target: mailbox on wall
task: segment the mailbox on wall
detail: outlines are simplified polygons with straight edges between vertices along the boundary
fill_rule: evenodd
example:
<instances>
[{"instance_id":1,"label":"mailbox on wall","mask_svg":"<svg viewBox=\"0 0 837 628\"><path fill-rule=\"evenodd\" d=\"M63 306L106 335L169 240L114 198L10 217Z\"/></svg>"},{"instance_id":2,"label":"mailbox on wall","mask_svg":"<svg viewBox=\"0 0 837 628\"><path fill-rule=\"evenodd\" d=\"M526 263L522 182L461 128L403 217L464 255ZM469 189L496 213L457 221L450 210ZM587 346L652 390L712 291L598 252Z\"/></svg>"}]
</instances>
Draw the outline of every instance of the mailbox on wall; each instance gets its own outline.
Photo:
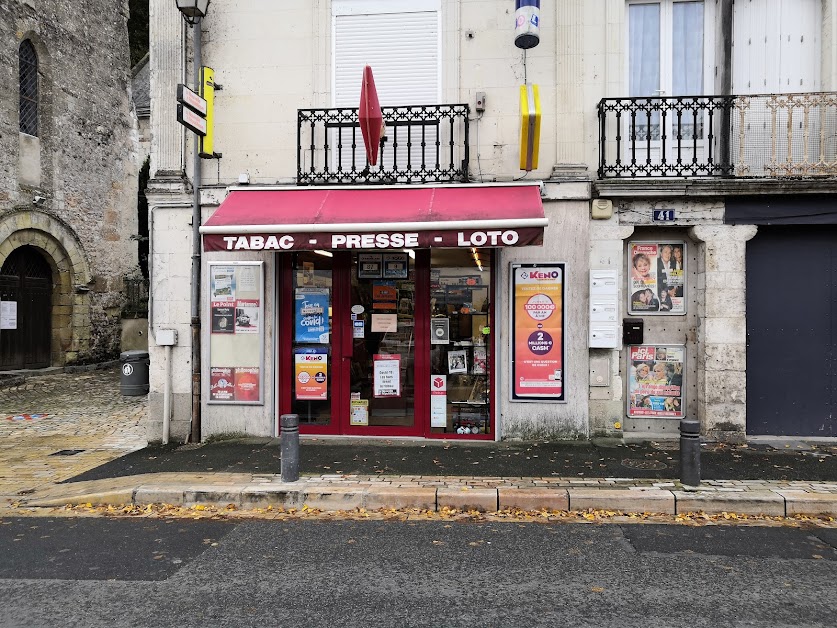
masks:
<instances>
[{"instance_id":1,"label":"mailbox on wall","mask_svg":"<svg viewBox=\"0 0 837 628\"><path fill-rule=\"evenodd\" d=\"M643 344L644 330L644 322L642 318L623 318L623 344L628 345L639 345Z\"/></svg>"}]
</instances>

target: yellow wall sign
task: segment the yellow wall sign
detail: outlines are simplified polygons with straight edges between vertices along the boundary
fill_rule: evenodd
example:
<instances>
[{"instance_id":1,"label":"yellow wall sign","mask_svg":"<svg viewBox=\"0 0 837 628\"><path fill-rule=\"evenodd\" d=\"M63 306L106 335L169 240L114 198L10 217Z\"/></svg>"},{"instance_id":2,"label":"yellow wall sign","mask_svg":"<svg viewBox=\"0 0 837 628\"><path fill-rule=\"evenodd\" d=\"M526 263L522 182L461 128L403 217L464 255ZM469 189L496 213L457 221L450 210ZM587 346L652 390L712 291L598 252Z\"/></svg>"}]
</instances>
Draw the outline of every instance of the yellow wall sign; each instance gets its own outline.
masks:
<instances>
[{"instance_id":1,"label":"yellow wall sign","mask_svg":"<svg viewBox=\"0 0 837 628\"><path fill-rule=\"evenodd\" d=\"M528 172L538 168L539 141L541 122L541 107L539 95L539 89L537 85L522 85L520 90L521 128L520 155L520 169Z\"/></svg>"},{"instance_id":2,"label":"yellow wall sign","mask_svg":"<svg viewBox=\"0 0 837 628\"><path fill-rule=\"evenodd\" d=\"M200 138L200 156L204 158L212 158L214 155L214 94L215 90L214 75L214 69L205 66L201 68L200 77L201 81L200 86L200 96L206 100L206 135Z\"/></svg>"}]
</instances>

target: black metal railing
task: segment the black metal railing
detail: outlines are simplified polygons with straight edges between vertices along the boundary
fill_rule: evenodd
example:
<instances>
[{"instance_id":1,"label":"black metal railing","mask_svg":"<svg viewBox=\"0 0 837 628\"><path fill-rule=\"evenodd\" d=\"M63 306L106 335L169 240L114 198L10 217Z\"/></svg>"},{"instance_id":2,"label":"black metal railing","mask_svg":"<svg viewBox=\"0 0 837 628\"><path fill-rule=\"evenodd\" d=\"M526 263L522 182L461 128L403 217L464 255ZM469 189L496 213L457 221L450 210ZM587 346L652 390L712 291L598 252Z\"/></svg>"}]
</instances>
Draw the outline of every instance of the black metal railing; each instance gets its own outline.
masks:
<instances>
[{"instance_id":1,"label":"black metal railing","mask_svg":"<svg viewBox=\"0 0 837 628\"><path fill-rule=\"evenodd\" d=\"M837 176L837 94L831 93L753 95L611 98L601 100L598 106L599 128L599 178L682 177L810 177Z\"/></svg>"},{"instance_id":2,"label":"black metal railing","mask_svg":"<svg viewBox=\"0 0 837 628\"><path fill-rule=\"evenodd\" d=\"M394 184L440 182L466 182L468 178L469 148L469 106L465 104L442 104L390 107L381 107L386 131L380 140L377 165L369 165L358 120L358 108L302 109L298 111L297 185L360 184Z\"/></svg>"},{"instance_id":3,"label":"black metal railing","mask_svg":"<svg viewBox=\"0 0 837 628\"><path fill-rule=\"evenodd\" d=\"M149 280L141 277L124 277L123 282L123 286L125 301L122 310L122 318L146 318L148 314L149 284Z\"/></svg>"}]
</instances>

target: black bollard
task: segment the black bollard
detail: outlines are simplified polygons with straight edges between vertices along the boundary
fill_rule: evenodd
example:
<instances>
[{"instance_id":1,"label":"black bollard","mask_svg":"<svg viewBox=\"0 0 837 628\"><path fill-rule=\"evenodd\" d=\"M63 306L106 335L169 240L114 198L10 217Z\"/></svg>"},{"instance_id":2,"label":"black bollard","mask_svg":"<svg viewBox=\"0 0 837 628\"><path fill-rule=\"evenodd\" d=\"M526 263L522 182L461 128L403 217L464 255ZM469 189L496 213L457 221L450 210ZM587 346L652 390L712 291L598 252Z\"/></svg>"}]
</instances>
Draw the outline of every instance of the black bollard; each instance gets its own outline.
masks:
<instances>
[{"instance_id":1,"label":"black bollard","mask_svg":"<svg viewBox=\"0 0 837 628\"><path fill-rule=\"evenodd\" d=\"M685 489L697 489L700 483L700 425L698 421L694 420L682 419L680 423L680 480Z\"/></svg>"},{"instance_id":2,"label":"black bollard","mask_svg":"<svg viewBox=\"0 0 837 628\"><path fill-rule=\"evenodd\" d=\"M296 414L285 414L280 416L280 422L281 430L280 434L281 444L281 478L283 482L296 482L299 478L299 416Z\"/></svg>"}]
</instances>

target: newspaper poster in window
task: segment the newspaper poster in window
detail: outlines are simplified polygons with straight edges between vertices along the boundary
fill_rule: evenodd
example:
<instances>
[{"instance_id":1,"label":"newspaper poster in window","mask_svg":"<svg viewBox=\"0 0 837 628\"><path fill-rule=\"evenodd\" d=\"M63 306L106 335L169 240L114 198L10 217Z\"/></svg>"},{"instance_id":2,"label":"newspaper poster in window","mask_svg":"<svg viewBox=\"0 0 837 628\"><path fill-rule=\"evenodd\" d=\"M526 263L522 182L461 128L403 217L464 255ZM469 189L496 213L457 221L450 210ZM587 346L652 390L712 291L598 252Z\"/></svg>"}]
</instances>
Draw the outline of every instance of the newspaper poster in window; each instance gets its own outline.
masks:
<instances>
[{"instance_id":1,"label":"newspaper poster in window","mask_svg":"<svg viewBox=\"0 0 837 628\"><path fill-rule=\"evenodd\" d=\"M669 241L665 242L629 242L629 313L636 314L682 315L686 313L686 287L685 283L686 243L682 241Z\"/></svg>"},{"instance_id":2,"label":"newspaper poster in window","mask_svg":"<svg viewBox=\"0 0 837 628\"><path fill-rule=\"evenodd\" d=\"M640 345L628 347L628 416L640 418L681 418L685 416L685 403L683 397L683 387L685 356L685 346L669 345Z\"/></svg>"},{"instance_id":3,"label":"newspaper poster in window","mask_svg":"<svg viewBox=\"0 0 837 628\"><path fill-rule=\"evenodd\" d=\"M208 398L210 403L263 404L263 388L262 384L263 366L263 269L262 262L231 262L219 263L209 262L209 310L210 314Z\"/></svg>"},{"instance_id":4,"label":"newspaper poster in window","mask_svg":"<svg viewBox=\"0 0 837 628\"><path fill-rule=\"evenodd\" d=\"M562 263L545 263L541 264L511 264L511 279L510 292L512 328L511 351L511 401L535 401L539 400L566 401L565 390L564 354L566 265Z\"/></svg>"}]
</instances>

